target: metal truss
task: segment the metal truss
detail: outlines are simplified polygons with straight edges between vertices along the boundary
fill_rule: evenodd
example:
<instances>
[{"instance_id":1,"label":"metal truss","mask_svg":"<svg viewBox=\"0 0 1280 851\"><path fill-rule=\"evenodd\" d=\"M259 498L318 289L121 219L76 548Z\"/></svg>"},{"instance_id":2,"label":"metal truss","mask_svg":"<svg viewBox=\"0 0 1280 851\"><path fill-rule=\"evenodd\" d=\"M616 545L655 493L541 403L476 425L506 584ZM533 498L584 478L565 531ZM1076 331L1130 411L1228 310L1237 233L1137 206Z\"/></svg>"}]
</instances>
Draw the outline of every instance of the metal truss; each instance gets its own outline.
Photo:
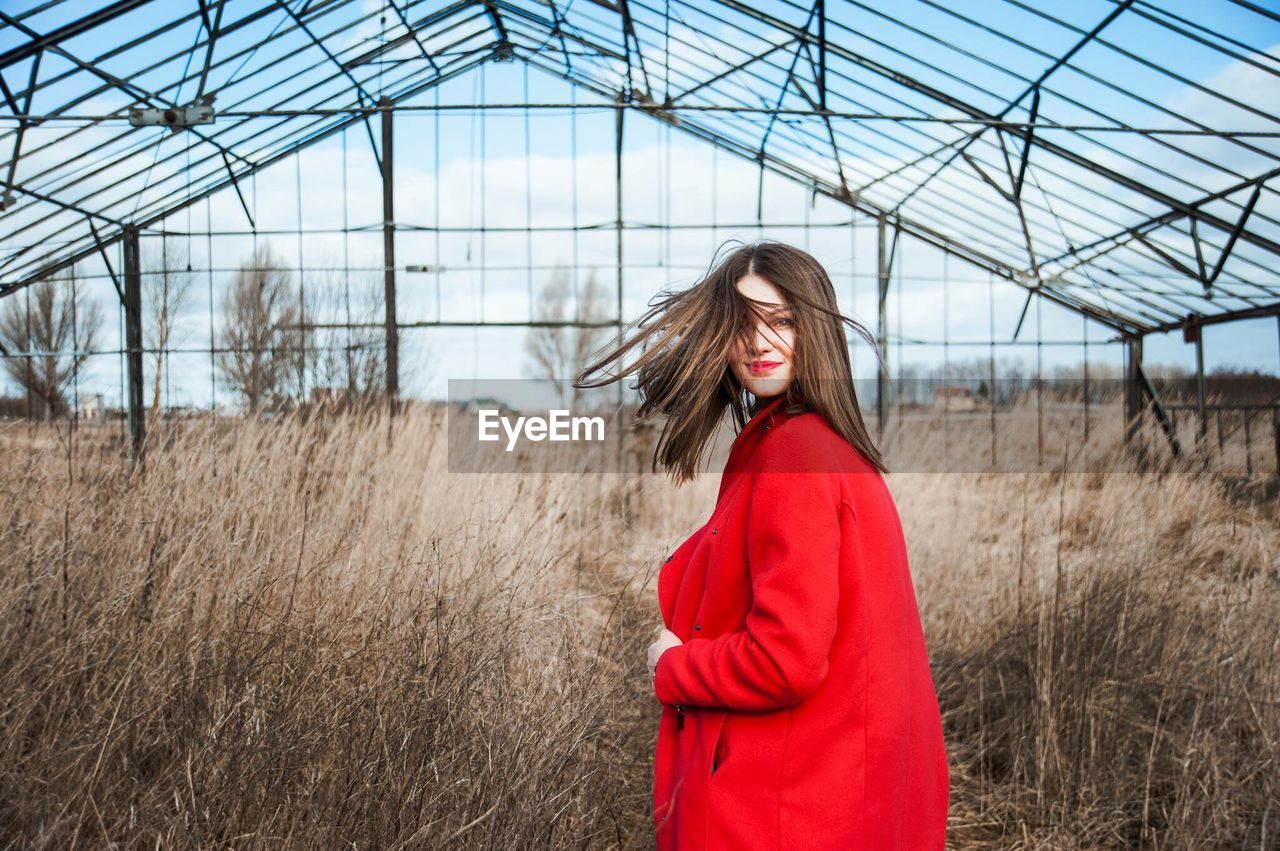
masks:
<instances>
[{"instance_id":1,"label":"metal truss","mask_svg":"<svg viewBox=\"0 0 1280 851\"><path fill-rule=\"evenodd\" d=\"M424 109L417 96L488 61L520 61L594 95L580 109L617 108L643 113L738 156L847 205L901 234L907 234L1025 289L1128 336L1239 317L1275 314L1280 303L1280 120L1262 94L1280 84L1280 57L1267 49L1280 38L1280 14L1244 0L1206 0L1175 13L1154 0L998 1L998 20L979 19L940 0L780 0L767 6L738 0L463 0L446 4L406 0L122 0L93 3L29 0L0 14L0 297L90 255L223 189L238 193L249 227L255 227L240 186L252 173L348 127L363 126L376 158L383 153L373 118L394 110ZM217 123L176 130L129 125L130 107L173 108L212 102Z\"/></svg>"}]
</instances>

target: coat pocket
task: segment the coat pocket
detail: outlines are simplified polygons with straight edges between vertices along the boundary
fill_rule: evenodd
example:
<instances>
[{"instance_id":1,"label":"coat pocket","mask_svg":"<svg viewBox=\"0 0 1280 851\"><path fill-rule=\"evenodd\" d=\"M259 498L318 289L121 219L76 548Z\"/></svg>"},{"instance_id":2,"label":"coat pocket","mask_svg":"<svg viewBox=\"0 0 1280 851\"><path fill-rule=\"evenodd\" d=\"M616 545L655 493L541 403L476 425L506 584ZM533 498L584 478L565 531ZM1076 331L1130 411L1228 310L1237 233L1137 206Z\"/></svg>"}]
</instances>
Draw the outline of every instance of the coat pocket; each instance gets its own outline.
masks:
<instances>
[{"instance_id":1,"label":"coat pocket","mask_svg":"<svg viewBox=\"0 0 1280 851\"><path fill-rule=\"evenodd\" d=\"M724 719L720 725L717 733L712 751L711 769L710 773L714 776L719 768L723 763L726 756L726 743L727 731L731 723L732 713L726 713Z\"/></svg>"},{"instance_id":2,"label":"coat pocket","mask_svg":"<svg viewBox=\"0 0 1280 851\"><path fill-rule=\"evenodd\" d=\"M712 752L715 766L708 783L707 847L730 848L779 847L779 827L781 770L785 759L787 716L791 709L770 712L730 711L718 732Z\"/></svg>"},{"instance_id":3,"label":"coat pocket","mask_svg":"<svg viewBox=\"0 0 1280 851\"><path fill-rule=\"evenodd\" d=\"M706 830L711 754L726 712L708 707L691 707L686 711L687 721L683 729L678 729L667 713L673 714L670 709L664 710L665 723L660 727L658 749L655 759L655 778L653 820L659 850L682 847L694 836L699 836Z\"/></svg>"}]
</instances>

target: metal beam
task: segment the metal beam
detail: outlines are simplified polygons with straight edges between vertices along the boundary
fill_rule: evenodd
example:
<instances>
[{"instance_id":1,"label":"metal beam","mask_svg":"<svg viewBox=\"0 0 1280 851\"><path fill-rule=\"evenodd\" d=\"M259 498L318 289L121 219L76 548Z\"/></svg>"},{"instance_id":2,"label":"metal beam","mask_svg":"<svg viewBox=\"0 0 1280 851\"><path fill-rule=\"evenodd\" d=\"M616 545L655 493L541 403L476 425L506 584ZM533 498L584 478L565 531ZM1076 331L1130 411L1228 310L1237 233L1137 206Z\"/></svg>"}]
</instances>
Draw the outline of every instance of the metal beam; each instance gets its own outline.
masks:
<instances>
[{"instance_id":1,"label":"metal beam","mask_svg":"<svg viewBox=\"0 0 1280 851\"><path fill-rule=\"evenodd\" d=\"M683 119L673 125L687 133L744 159L758 164L789 180L799 182L821 194L845 204L852 209L871 217L877 217L883 214L891 215L897 228L984 271L992 271L1003 279L1025 286L1018 278L1022 271L912 219L886 210L859 198L842 196L838 188L767 154L762 158L757 151L690 121ZM1097 310L1066 297L1053 297L1046 293L1056 303L1078 313L1082 312L1101 324L1121 332L1142 326L1136 320L1126 323L1121 317ZM613 99L615 93L567 74L561 69L541 63L532 57L521 57L529 64L547 73L575 84L603 98ZM646 106L628 104L629 108L651 111Z\"/></svg>"},{"instance_id":2,"label":"metal beam","mask_svg":"<svg viewBox=\"0 0 1280 851\"><path fill-rule=\"evenodd\" d=\"M151 100L159 101L167 106L177 106L173 102L162 98L158 95L134 85L104 70L96 64L82 60L56 45L48 45L48 50L59 55L82 70L99 78L111 86L115 87L132 97L149 105ZM42 41L40 34L31 29L12 16L0 11L0 21L22 32L35 41Z\"/></svg>"},{"instance_id":3,"label":"metal beam","mask_svg":"<svg viewBox=\"0 0 1280 851\"><path fill-rule=\"evenodd\" d=\"M139 239L139 231L136 226L126 225L123 230L125 296L124 307L126 332L128 393L128 422L130 438L129 455L131 462L135 466L143 460L145 432L145 412L143 400L143 389L141 293L141 279Z\"/></svg>"},{"instance_id":4,"label":"metal beam","mask_svg":"<svg viewBox=\"0 0 1280 851\"><path fill-rule=\"evenodd\" d=\"M1008 149L1005 143L1003 132L998 130L997 134L1004 159L1007 174L1012 190L1010 200L1016 211L1021 228L1028 257L1029 269L1036 278L1040 278L1039 264L1036 257L1030 227L1026 216L1021 197L1022 180L1023 176L1021 172L1016 176L1013 171L1012 164ZM1029 149L1024 146L1029 145L1031 137L1029 133L1025 138L1021 169L1025 170Z\"/></svg>"},{"instance_id":5,"label":"metal beam","mask_svg":"<svg viewBox=\"0 0 1280 851\"><path fill-rule=\"evenodd\" d=\"M46 49L53 47L64 41L144 4L151 0L118 0L118 1L43 35L33 35L32 40L0 54L0 68L4 68Z\"/></svg>"},{"instance_id":6,"label":"metal beam","mask_svg":"<svg viewBox=\"0 0 1280 851\"><path fill-rule=\"evenodd\" d=\"M1202 465L1208 467L1208 424L1207 419L1203 335L1201 327L1197 324L1184 329L1184 340L1187 335L1193 336L1195 348L1197 408L1197 447L1202 459Z\"/></svg>"},{"instance_id":7,"label":"metal beam","mask_svg":"<svg viewBox=\"0 0 1280 851\"><path fill-rule=\"evenodd\" d=\"M990 271L1007 281L1026 289L1036 288L1025 280L1023 272L964 243L959 242L928 226L897 213L891 213L854 195L850 197L842 194L838 188L767 154L762 155L757 151L688 120L682 120L674 125L687 134L705 141L790 180L801 183L817 192L868 216L892 215L896 229L985 271ZM1121 334L1132 333L1147 327L1147 323L1133 317L1099 309L1087 303L1050 289L1044 288L1039 290L1043 297L1075 313L1083 315ZM567 74L559 68L543 64L532 57L522 57L525 61L551 75L565 79L604 98L613 98L614 93Z\"/></svg>"},{"instance_id":8,"label":"metal beam","mask_svg":"<svg viewBox=\"0 0 1280 851\"><path fill-rule=\"evenodd\" d=\"M1154 188L1133 177L1099 164L1082 154L1046 139L1042 135L1035 137L1034 144L1048 152L1161 204L1175 213L1196 218L1229 233L1235 225ZM857 53L838 42L827 44L827 49L837 56L972 117L986 121L998 121L1000 116L992 115L960 99ZM766 13L742 0L718 0L723 4L797 39L812 41L816 38L805 30ZM1239 237L1280 256L1280 244L1245 229Z\"/></svg>"},{"instance_id":9,"label":"metal beam","mask_svg":"<svg viewBox=\"0 0 1280 851\"><path fill-rule=\"evenodd\" d=\"M680 101L708 86L712 85L740 71L749 65L764 59L777 52L789 48L794 40L788 40L777 44L772 45L767 49L744 60L707 79L702 80L691 87L673 96L668 95L661 107L664 110L700 109L704 107L677 105ZM752 108L751 113L772 112L777 112L774 110Z\"/></svg>"},{"instance_id":10,"label":"metal beam","mask_svg":"<svg viewBox=\"0 0 1280 851\"><path fill-rule=\"evenodd\" d=\"M392 5L405 27L406 33L376 46L357 56L342 63L344 69L350 69L369 62L410 41L416 42L425 57L435 70L439 71L439 67L435 62L433 56L426 51L418 37L420 31L452 15L460 10L474 5L474 0L458 0L448 6L435 10L411 24L398 6Z\"/></svg>"},{"instance_id":11,"label":"metal beam","mask_svg":"<svg viewBox=\"0 0 1280 851\"><path fill-rule=\"evenodd\" d=\"M396 14L399 19L414 43L418 48L422 56L431 66L433 70L439 73L440 69L433 56L428 52L418 36L418 28L411 24L402 9L392 0L388 0L388 4Z\"/></svg>"},{"instance_id":12,"label":"metal beam","mask_svg":"<svg viewBox=\"0 0 1280 851\"><path fill-rule=\"evenodd\" d=\"M818 82L819 93L817 99L810 96L805 90L800 80L791 74L791 80L798 93L806 100L814 111L822 115L822 119L827 133L827 140L831 146L832 154L835 163L839 189L843 195L850 195L841 152L830 117L825 114L825 107L821 102L825 95L825 82ZM803 45L812 69L814 63L812 55L809 51L807 45ZM818 72L814 72L825 78L825 71Z\"/></svg>"},{"instance_id":13,"label":"metal beam","mask_svg":"<svg viewBox=\"0 0 1280 851\"><path fill-rule=\"evenodd\" d=\"M619 345L623 342L624 322L623 294L624 254L624 237L623 222L625 209L623 191L623 165L625 112L623 99L619 96L615 108L615 233L616 255L616 330ZM624 381L616 381L618 412L618 433L617 456L618 472L623 473L627 472L622 436L626 433L627 423L626 419ZM627 512L630 506L630 490L624 487L623 493Z\"/></svg>"},{"instance_id":14,"label":"metal beam","mask_svg":"<svg viewBox=\"0 0 1280 851\"><path fill-rule=\"evenodd\" d=\"M628 0L619 0L619 5L623 29L624 52L627 58L627 99L630 100L634 86L632 78L632 68L630 42L635 44L635 59L644 80L644 93L651 103L653 100L652 87L645 63L641 44L635 29L629 6Z\"/></svg>"},{"instance_id":15,"label":"metal beam","mask_svg":"<svg viewBox=\"0 0 1280 851\"><path fill-rule=\"evenodd\" d=\"M87 222L93 235L95 242L98 247L104 265L118 295L122 307L126 301L126 297L125 292L112 266L106 251L106 246L102 241L91 218Z\"/></svg>"},{"instance_id":16,"label":"metal beam","mask_svg":"<svg viewBox=\"0 0 1280 851\"><path fill-rule=\"evenodd\" d=\"M205 57L196 94L192 102L198 102L203 96L208 77L217 38L227 0L219 3L217 11L212 21L209 18L207 6L208 0L199 0L202 20L209 37L206 43Z\"/></svg>"},{"instance_id":17,"label":"metal beam","mask_svg":"<svg viewBox=\"0 0 1280 851\"><path fill-rule=\"evenodd\" d=\"M1068 271L1079 266L1092 262L1126 244L1125 237L1136 238L1138 232L1147 233L1185 217L1181 212L1170 211L1127 227L1122 230L1043 261L1043 265L1059 262L1069 257L1077 258L1077 263L1060 271ZM1251 187L1255 188L1280 175L1280 167L1263 174L1202 197L1188 204L1193 207L1200 207ZM1082 253L1102 246L1106 247L1087 258L1080 258ZM1234 231L1234 225L1227 224L1223 229L1227 233Z\"/></svg>"},{"instance_id":18,"label":"metal beam","mask_svg":"<svg viewBox=\"0 0 1280 851\"><path fill-rule=\"evenodd\" d=\"M888 415L888 335L887 302L892 260L888 247L886 215L882 214L877 218L878 250L878 285L877 344L879 359L877 374L877 443L883 442Z\"/></svg>"},{"instance_id":19,"label":"metal beam","mask_svg":"<svg viewBox=\"0 0 1280 851\"><path fill-rule=\"evenodd\" d=\"M382 146L381 169L383 205L384 290L385 310L386 379L389 414L394 417L399 407L398 338L396 311L394 181L393 130L394 113L390 99L384 98L377 103L381 113L381 138Z\"/></svg>"},{"instance_id":20,"label":"metal beam","mask_svg":"<svg viewBox=\"0 0 1280 851\"><path fill-rule=\"evenodd\" d=\"M1256 318L1272 316L1280 317L1280 303L1208 315L1196 315L1178 321L1162 324L1148 329L1147 333L1165 333L1181 329L1190 325L1210 325Z\"/></svg>"},{"instance_id":21,"label":"metal beam","mask_svg":"<svg viewBox=\"0 0 1280 851\"><path fill-rule=\"evenodd\" d=\"M824 0L816 0L816 10L818 18L818 34L819 38L818 49L819 59L816 78L819 92L819 102L822 112L826 111L827 101L826 97L827 91L826 71L827 67L826 54L827 43L826 32L826 17ZM830 121L827 117L828 128L830 131Z\"/></svg>"},{"instance_id":22,"label":"metal beam","mask_svg":"<svg viewBox=\"0 0 1280 851\"><path fill-rule=\"evenodd\" d=\"M367 118L367 112L361 112L362 109L371 110L373 106L372 101L370 103L362 106L350 107L327 111L323 113L327 115L332 114L340 117L358 113ZM127 181L132 178L145 173L146 169L144 168L113 183L107 187L102 187L97 189L92 193L82 197L87 198L107 190ZM223 59L218 65L221 66L241 57L245 53L253 48L247 48L246 50ZM368 126L367 120L365 122L366 128L369 132L371 145L375 152L373 156L377 157L376 148L377 143L372 131ZM223 29L224 34L229 32L241 25L242 21L237 21L229 25ZM447 55L449 50L459 42L455 42L449 45L442 45L440 49L442 55ZM232 156L241 161L248 166L252 166L253 163L236 153L232 152ZM175 153L158 160L159 163L164 163L174 159L180 155ZM334 78L329 78L308 89L309 90L321 87L333 81ZM341 32L353 25L348 24L331 33L327 34L325 38L332 37L336 32ZM305 134L302 130L298 130L293 133L293 139L305 138ZM110 167L110 161L108 164L99 167L89 174L93 174L106 169ZM207 139L219 150L226 154L226 149L221 147L211 139ZM86 151L73 159L78 159L90 155ZM164 206L161 201L153 202L158 209ZM151 68L160 67L166 63L162 60ZM273 67L281 60L277 60L264 67ZM312 67L317 67L322 64L324 64L329 60L323 60ZM214 136L225 134L231 131L221 131ZM189 79L193 80L196 78L193 76L184 78L183 82ZM203 163L209 160L209 157L205 157L199 162ZM204 141L206 139L199 134L195 134ZM14 258L10 258L5 265L11 263ZM410 77L406 77L398 82L403 82ZM259 73L265 69L258 69L255 73ZM88 175L81 175L82 181ZM261 150L267 150L268 145ZM206 177L212 177L212 175L203 175ZM32 226L27 224L24 228ZM275 6L271 6L270 9L276 8ZM135 152L139 149L135 148L133 152ZM253 17L253 15L249 15L248 17ZM462 40L466 40L465 36ZM314 123L322 123L318 121ZM73 131L77 133L81 131ZM173 89L173 86L168 87ZM172 176L167 179L172 179ZM47 144L45 147L49 147ZM44 150L42 147L40 150ZM378 167L380 168L380 163ZM47 171L42 173L47 173Z\"/></svg>"},{"instance_id":23,"label":"metal beam","mask_svg":"<svg viewBox=\"0 0 1280 851\"><path fill-rule=\"evenodd\" d=\"M276 0L277 5L287 13L295 22L300 31L304 33L308 38L349 81L359 96L361 101L373 102L373 98L330 49L311 30L303 21L300 16L293 11L285 0Z\"/></svg>"},{"instance_id":24,"label":"metal beam","mask_svg":"<svg viewBox=\"0 0 1280 851\"><path fill-rule=\"evenodd\" d=\"M1143 412L1139 374L1143 348L1143 336L1134 334L1125 338L1124 416L1125 420L1124 441L1125 445L1132 445L1139 436ZM1140 447L1138 451L1141 458Z\"/></svg>"},{"instance_id":25,"label":"metal beam","mask_svg":"<svg viewBox=\"0 0 1280 851\"><path fill-rule=\"evenodd\" d=\"M1034 123L1040 97L1040 87L1074 55L1102 32L1108 25L1131 5L1135 0L1120 0L1119 5L1065 53L1057 58L1051 65L1018 96L1008 101L997 117L1003 118L1011 111L1029 94L1033 96L1031 123ZM973 135L931 174L918 184L907 197L919 191L935 176L953 161L955 157L981 136L983 131L979 131ZM1021 186L1019 181L1015 194L1020 196ZM1024 168L1028 152L1024 149L1023 156ZM1032 136L1028 132L1027 143L1031 144Z\"/></svg>"},{"instance_id":26,"label":"metal beam","mask_svg":"<svg viewBox=\"0 0 1280 851\"><path fill-rule=\"evenodd\" d=\"M11 191L16 184L16 171L27 126L37 123L27 118L19 119L19 126L16 132L12 156L10 160L4 189L0 193L0 210L6 209L11 201L17 200L12 198ZM25 101L22 112L29 113L34 94L43 53L37 53L31 64ZM19 110L16 100L0 72L0 87L11 110L16 114Z\"/></svg>"},{"instance_id":27,"label":"metal beam","mask_svg":"<svg viewBox=\"0 0 1280 851\"><path fill-rule=\"evenodd\" d=\"M1167 438L1174 457L1181 457L1181 446L1176 434L1176 429L1153 384L1141 366L1141 358L1135 363L1137 375L1142 391L1146 398L1147 402L1152 408Z\"/></svg>"},{"instance_id":28,"label":"metal beam","mask_svg":"<svg viewBox=\"0 0 1280 851\"><path fill-rule=\"evenodd\" d=\"M348 127L365 121L369 110L361 110L346 119L319 131L297 144L285 147L274 155L243 169L237 177L244 178L271 165ZM0 288L0 297L4 297L33 283L48 275L70 266L97 252L97 244L92 244L43 267L19 280ZM214 184L136 223L137 229L142 230L226 188L232 181L228 179ZM487 53L443 75L437 75L398 94L392 102L410 98L438 84L463 74L488 60ZM107 246L122 238L122 231L117 231L103 240Z\"/></svg>"},{"instance_id":29,"label":"metal beam","mask_svg":"<svg viewBox=\"0 0 1280 851\"><path fill-rule=\"evenodd\" d=\"M790 64L787 69L786 74L778 91L778 95L775 105L775 109L779 108L785 99L787 88L796 81L794 74L795 68L799 61L800 54L806 42L797 38L791 40L796 42L796 47ZM765 131L762 135L754 158L758 161L763 161L767 156L767 144L779 115L775 113L770 115ZM804 24L804 34L808 36L808 28L812 20L813 9ZM758 210L757 217L761 216L762 212ZM813 104L810 100L810 109Z\"/></svg>"},{"instance_id":30,"label":"metal beam","mask_svg":"<svg viewBox=\"0 0 1280 851\"><path fill-rule=\"evenodd\" d=\"M622 62L627 62L627 57L605 45L601 45L586 39L564 26L557 27L551 22L521 7L502 0L489 0L488 5L500 10L508 16L531 22L545 28L548 33L553 33L581 45L602 56ZM619 9L609 6L611 10L615 12ZM573 80L581 84L581 81Z\"/></svg>"},{"instance_id":31,"label":"metal beam","mask_svg":"<svg viewBox=\"0 0 1280 851\"><path fill-rule=\"evenodd\" d=\"M594 321L578 320L418 320L396 324L399 329L425 328L497 328L612 328L616 329L618 324L616 319ZM314 323L290 323L280 324L275 327L285 330L310 330L381 329L385 328L385 322L356 322Z\"/></svg>"},{"instance_id":32,"label":"metal beam","mask_svg":"<svg viewBox=\"0 0 1280 851\"><path fill-rule=\"evenodd\" d=\"M1205 275L1198 232L1192 233L1196 243L1197 257L1200 263L1200 271L1206 292L1209 291L1221 272L1248 220L1253 211L1262 191L1264 183L1258 182L1250 198L1243 209L1234 229L1230 232L1227 241L1220 251L1219 256L1212 271ZM1194 228L1196 220L1191 219Z\"/></svg>"},{"instance_id":33,"label":"metal beam","mask_svg":"<svg viewBox=\"0 0 1280 851\"><path fill-rule=\"evenodd\" d=\"M493 27L498 34L499 50L501 50L503 45L510 45L511 41L504 22L498 12L491 0L484 0L484 6L491 20Z\"/></svg>"}]
</instances>

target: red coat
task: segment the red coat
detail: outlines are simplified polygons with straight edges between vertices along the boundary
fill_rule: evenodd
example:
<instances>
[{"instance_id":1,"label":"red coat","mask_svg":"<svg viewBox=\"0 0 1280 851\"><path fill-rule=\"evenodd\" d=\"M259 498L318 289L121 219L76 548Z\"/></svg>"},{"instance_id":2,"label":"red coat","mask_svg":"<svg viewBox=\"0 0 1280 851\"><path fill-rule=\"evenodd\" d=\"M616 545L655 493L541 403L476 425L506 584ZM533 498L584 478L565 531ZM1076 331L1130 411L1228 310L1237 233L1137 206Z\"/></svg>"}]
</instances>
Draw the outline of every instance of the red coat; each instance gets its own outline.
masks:
<instances>
[{"instance_id":1,"label":"red coat","mask_svg":"<svg viewBox=\"0 0 1280 851\"><path fill-rule=\"evenodd\" d=\"M941 723L899 517L880 473L815 411L789 416L777 398L754 416L734 440L711 519L673 552L659 572L658 595L664 624L685 643L664 651L655 668L654 691L662 706L654 766L654 824L659 851L779 849L898 849L928 851L943 849L950 784Z\"/></svg>"}]
</instances>

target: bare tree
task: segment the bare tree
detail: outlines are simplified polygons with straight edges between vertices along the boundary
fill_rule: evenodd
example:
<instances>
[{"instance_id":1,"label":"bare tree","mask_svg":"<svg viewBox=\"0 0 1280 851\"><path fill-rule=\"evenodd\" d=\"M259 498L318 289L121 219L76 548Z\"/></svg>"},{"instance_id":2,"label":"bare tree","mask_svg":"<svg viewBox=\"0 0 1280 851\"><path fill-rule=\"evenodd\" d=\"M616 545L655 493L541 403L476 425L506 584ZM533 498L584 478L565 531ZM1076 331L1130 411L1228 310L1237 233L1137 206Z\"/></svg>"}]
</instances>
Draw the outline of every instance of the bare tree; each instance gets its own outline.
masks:
<instances>
[{"instance_id":1,"label":"bare tree","mask_svg":"<svg viewBox=\"0 0 1280 851\"><path fill-rule=\"evenodd\" d=\"M147 348L153 351L153 398L151 407L154 415L159 411L164 373L167 366L168 349L175 345L174 334L179 315L188 307L194 292L195 276L191 268L189 244L185 241L175 241L163 237L160 246L148 245L141 258L141 277L145 320L143 329Z\"/></svg>"},{"instance_id":2,"label":"bare tree","mask_svg":"<svg viewBox=\"0 0 1280 851\"><path fill-rule=\"evenodd\" d=\"M587 362L590 354L601 346L610 333L609 327L558 326L538 326L530 329L525 339L525 350L528 357L525 367L527 376L548 382L557 389L561 405L578 406L583 390L572 386L572 377L580 372ZM609 318L608 295L592 269L589 273L575 302L570 287L570 271L562 265L557 267L542 288L535 311L535 320L554 322L599 322Z\"/></svg>"},{"instance_id":3,"label":"bare tree","mask_svg":"<svg viewBox=\"0 0 1280 851\"><path fill-rule=\"evenodd\" d=\"M315 336L314 382L329 392L340 391L341 396L353 403L370 401L385 391L386 377L386 355L384 331L381 327L322 328ZM380 322L384 316L385 293L382 276L378 274L354 274L330 264L308 276L308 296L314 295L315 314L327 317L335 324L370 325Z\"/></svg>"},{"instance_id":4,"label":"bare tree","mask_svg":"<svg viewBox=\"0 0 1280 851\"><path fill-rule=\"evenodd\" d=\"M248 264L242 264L231 287L223 294L223 327L215 360L225 386L242 396L251 412L267 407L275 408L287 405L298 398L299 387L305 386L308 331L289 327L308 323L310 314L290 273L266 245L260 245Z\"/></svg>"},{"instance_id":5,"label":"bare tree","mask_svg":"<svg viewBox=\"0 0 1280 851\"><path fill-rule=\"evenodd\" d=\"M320 353L316 340L316 331L309 326L316 321L318 296L314 290L309 290L300 272L298 285L290 288L288 306L278 323L277 334L282 371L274 402L277 407L293 407L306 401L309 387L318 364Z\"/></svg>"},{"instance_id":6,"label":"bare tree","mask_svg":"<svg viewBox=\"0 0 1280 851\"><path fill-rule=\"evenodd\" d=\"M31 285L25 299L10 295L0 306L0 340L10 353L25 352L40 353L29 356L12 356L2 359L6 372L28 395L42 405L44 419L69 414L65 390L94 347L103 323L103 314L100 302L85 297L79 288L77 271L74 266L50 278L45 278Z\"/></svg>"}]
</instances>

